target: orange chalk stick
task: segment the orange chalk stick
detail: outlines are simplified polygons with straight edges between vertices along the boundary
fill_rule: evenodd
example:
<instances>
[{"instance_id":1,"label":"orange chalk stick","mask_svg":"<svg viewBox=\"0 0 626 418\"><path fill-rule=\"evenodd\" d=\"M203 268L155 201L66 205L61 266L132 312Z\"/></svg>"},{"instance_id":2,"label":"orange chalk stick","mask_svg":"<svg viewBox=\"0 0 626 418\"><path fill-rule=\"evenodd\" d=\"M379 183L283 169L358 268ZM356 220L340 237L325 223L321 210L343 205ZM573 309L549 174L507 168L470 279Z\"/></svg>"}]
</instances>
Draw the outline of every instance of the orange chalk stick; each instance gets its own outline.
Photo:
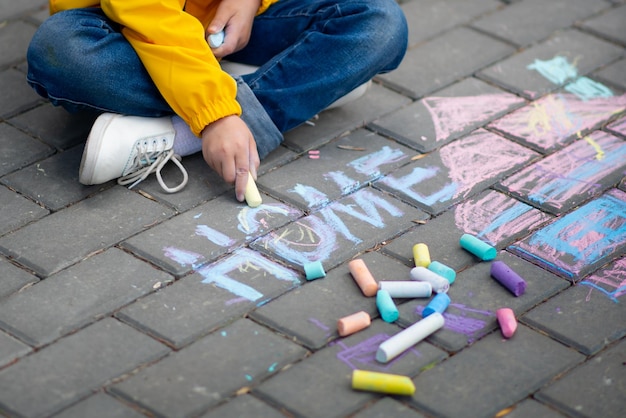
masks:
<instances>
[{"instance_id":1,"label":"orange chalk stick","mask_svg":"<svg viewBox=\"0 0 626 418\"><path fill-rule=\"evenodd\" d=\"M368 327L371 323L371 319L369 314L365 311L361 311L342 318L338 320L337 325L339 335L343 337L344 336L350 335Z\"/></svg>"},{"instance_id":2,"label":"orange chalk stick","mask_svg":"<svg viewBox=\"0 0 626 418\"><path fill-rule=\"evenodd\" d=\"M496 315L497 319L500 326L502 335L507 339L512 337L516 330L517 326L517 321L514 313L512 309L508 308L501 308L496 310Z\"/></svg>"},{"instance_id":3,"label":"orange chalk stick","mask_svg":"<svg viewBox=\"0 0 626 418\"><path fill-rule=\"evenodd\" d=\"M348 266L351 274L364 295L368 297L376 296L378 289L378 285L376 281L370 272L365 263L362 259L354 259L349 262Z\"/></svg>"}]
</instances>

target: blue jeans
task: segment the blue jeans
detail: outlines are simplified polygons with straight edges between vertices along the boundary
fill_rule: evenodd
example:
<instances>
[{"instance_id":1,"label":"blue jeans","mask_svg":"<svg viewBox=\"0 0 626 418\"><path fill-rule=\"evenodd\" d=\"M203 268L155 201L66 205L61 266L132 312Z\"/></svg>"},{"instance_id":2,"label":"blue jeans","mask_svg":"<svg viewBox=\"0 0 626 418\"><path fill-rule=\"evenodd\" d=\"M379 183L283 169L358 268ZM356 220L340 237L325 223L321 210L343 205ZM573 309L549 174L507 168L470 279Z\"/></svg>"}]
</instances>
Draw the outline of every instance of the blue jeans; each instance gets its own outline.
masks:
<instances>
[{"instance_id":1,"label":"blue jeans","mask_svg":"<svg viewBox=\"0 0 626 418\"><path fill-rule=\"evenodd\" d=\"M255 19L250 41L244 49L226 58L230 61L259 66L256 72L242 77L279 132L285 132L305 122L336 100L378 74L393 70L400 64L407 47L408 28L402 11L394 0L280 0ZM121 34L119 25L107 18L99 8L69 10L58 13L44 21L32 39L28 52L28 82L42 96L70 111L93 109L97 111L152 117L171 115L173 111L160 94L132 47Z\"/></svg>"}]
</instances>

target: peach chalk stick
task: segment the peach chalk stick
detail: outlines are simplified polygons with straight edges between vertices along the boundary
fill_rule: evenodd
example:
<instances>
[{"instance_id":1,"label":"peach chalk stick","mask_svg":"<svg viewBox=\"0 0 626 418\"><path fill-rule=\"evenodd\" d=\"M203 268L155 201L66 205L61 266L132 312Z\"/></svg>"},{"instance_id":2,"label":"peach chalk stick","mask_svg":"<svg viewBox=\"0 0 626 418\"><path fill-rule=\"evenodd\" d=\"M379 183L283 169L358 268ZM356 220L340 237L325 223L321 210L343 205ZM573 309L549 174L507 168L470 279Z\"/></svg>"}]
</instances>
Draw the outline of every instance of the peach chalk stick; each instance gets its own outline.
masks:
<instances>
[{"instance_id":1,"label":"peach chalk stick","mask_svg":"<svg viewBox=\"0 0 626 418\"><path fill-rule=\"evenodd\" d=\"M431 262L431 260L428 246L423 243L419 243L414 245L412 249L414 260L415 266L428 267Z\"/></svg>"},{"instance_id":2,"label":"peach chalk stick","mask_svg":"<svg viewBox=\"0 0 626 418\"><path fill-rule=\"evenodd\" d=\"M348 266L351 274L364 295L368 297L376 296L378 289L378 285L376 281L370 272L365 263L362 259L354 259L349 262Z\"/></svg>"},{"instance_id":3,"label":"peach chalk stick","mask_svg":"<svg viewBox=\"0 0 626 418\"><path fill-rule=\"evenodd\" d=\"M412 380L407 376L377 372L366 371L362 370L353 370L352 381L352 387L353 389L398 395L413 395L415 392L415 386Z\"/></svg>"},{"instance_id":4,"label":"peach chalk stick","mask_svg":"<svg viewBox=\"0 0 626 418\"><path fill-rule=\"evenodd\" d=\"M512 309L508 308L501 308L496 310L496 317L500 326L502 335L506 338L511 338L514 334L516 330L517 326L517 321L514 313Z\"/></svg>"},{"instance_id":5,"label":"peach chalk stick","mask_svg":"<svg viewBox=\"0 0 626 418\"><path fill-rule=\"evenodd\" d=\"M338 332L340 336L347 336L357 332L368 327L371 323L371 319L369 314L365 311L361 311L342 318L338 320L337 324Z\"/></svg>"},{"instance_id":6,"label":"peach chalk stick","mask_svg":"<svg viewBox=\"0 0 626 418\"><path fill-rule=\"evenodd\" d=\"M246 187L244 195L246 201L248 205L253 208L258 207L262 203L262 199L255 182L251 174L252 173L248 173L248 180L246 184Z\"/></svg>"}]
</instances>

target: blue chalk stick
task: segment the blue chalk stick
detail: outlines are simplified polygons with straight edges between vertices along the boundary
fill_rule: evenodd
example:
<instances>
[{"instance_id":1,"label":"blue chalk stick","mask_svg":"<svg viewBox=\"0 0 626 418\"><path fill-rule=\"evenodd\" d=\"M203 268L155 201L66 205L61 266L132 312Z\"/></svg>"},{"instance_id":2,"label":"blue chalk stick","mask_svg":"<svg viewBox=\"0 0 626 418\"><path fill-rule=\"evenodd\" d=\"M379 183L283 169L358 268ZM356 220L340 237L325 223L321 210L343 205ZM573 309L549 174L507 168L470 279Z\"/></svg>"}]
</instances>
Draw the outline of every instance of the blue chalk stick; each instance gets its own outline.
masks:
<instances>
[{"instance_id":1,"label":"blue chalk stick","mask_svg":"<svg viewBox=\"0 0 626 418\"><path fill-rule=\"evenodd\" d=\"M322 264L319 260L314 262L311 262L304 265L304 269L305 275L307 280L312 280L325 277L326 275Z\"/></svg>"},{"instance_id":2,"label":"blue chalk stick","mask_svg":"<svg viewBox=\"0 0 626 418\"><path fill-rule=\"evenodd\" d=\"M384 290L378 290L376 297L376 305L383 320L387 322L391 323L395 321L399 318L399 312L393 300L388 291Z\"/></svg>"},{"instance_id":3,"label":"blue chalk stick","mask_svg":"<svg viewBox=\"0 0 626 418\"><path fill-rule=\"evenodd\" d=\"M427 269L444 277L452 284L455 280L456 274L455 270L437 261L433 261L428 265Z\"/></svg>"},{"instance_id":4,"label":"blue chalk stick","mask_svg":"<svg viewBox=\"0 0 626 418\"><path fill-rule=\"evenodd\" d=\"M482 260L487 261L495 259L497 255L497 250L495 248L472 235L468 234L463 234L460 240L461 247L473 254Z\"/></svg>"},{"instance_id":5,"label":"blue chalk stick","mask_svg":"<svg viewBox=\"0 0 626 418\"><path fill-rule=\"evenodd\" d=\"M449 305L450 304L450 300L449 296L445 293L439 293L432 299L422 312L422 317L424 318L436 312L443 314Z\"/></svg>"}]
</instances>

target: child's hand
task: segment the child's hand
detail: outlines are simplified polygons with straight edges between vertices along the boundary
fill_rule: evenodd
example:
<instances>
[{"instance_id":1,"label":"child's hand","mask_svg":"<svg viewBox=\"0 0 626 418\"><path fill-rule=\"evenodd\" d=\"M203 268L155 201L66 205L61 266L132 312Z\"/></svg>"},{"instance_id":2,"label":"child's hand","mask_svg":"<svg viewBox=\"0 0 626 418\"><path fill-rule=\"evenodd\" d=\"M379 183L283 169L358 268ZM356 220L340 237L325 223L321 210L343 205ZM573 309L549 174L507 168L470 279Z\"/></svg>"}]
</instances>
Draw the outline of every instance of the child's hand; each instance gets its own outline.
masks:
<instances>
[{"instance_id":1,"label":"child's hand","mask_svg":"<svg viewBox=\"0 0 626 418\"><path fill-rule=\"evenodd\" d=\"M212 168L227 182L235 185L236 199L242 202L244 197L249 171L256 180L256 174L260 161L254 138L246 124L240 117L234 115L222 118L208 125L202 132L202 150L205 161Z\"/></svg>"},{"instance_id":2,"label":"child's hand","mask_svg":"<svg viewBox=\"0 0 626 418\"><path fill-rule=\"evenodd\" d=\"M206 36L217 33L224 30L225 36L224 44L212 50L217 58L221 58L238 51L245 47L249 40L252 28L254 18L260 6L261 0L222 0L219 5L215 16L206 31Z\"/></svg>"}]
</instances>

